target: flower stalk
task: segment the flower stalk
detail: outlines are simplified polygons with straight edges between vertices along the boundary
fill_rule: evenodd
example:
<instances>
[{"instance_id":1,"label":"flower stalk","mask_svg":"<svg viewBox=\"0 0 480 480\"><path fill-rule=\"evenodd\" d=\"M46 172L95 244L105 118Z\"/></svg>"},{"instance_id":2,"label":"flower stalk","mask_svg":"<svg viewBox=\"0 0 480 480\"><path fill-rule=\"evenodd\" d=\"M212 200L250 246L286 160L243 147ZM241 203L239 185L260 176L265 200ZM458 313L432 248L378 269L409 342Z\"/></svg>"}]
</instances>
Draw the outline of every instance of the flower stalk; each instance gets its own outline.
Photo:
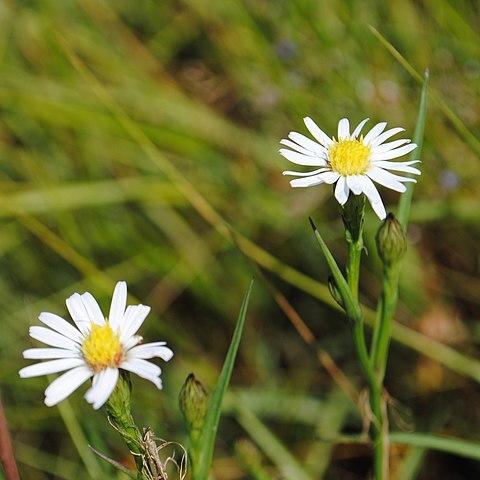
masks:
<instances>
[{"instance_id":1,"label":"flower stalk","mask_svg":"<svg viewBox=\"0 0 480 480\"><path fill-rule=\"evenodd\" d=\"M125 443L134 457L138 472L141 472L143 468L143 458L142 437L139 429L135 423L131 411L131 381L128 372L121 372L119 379L115 388L105 405L105 409L112 425L122 437Z\"/></svg>"}]
</instances>

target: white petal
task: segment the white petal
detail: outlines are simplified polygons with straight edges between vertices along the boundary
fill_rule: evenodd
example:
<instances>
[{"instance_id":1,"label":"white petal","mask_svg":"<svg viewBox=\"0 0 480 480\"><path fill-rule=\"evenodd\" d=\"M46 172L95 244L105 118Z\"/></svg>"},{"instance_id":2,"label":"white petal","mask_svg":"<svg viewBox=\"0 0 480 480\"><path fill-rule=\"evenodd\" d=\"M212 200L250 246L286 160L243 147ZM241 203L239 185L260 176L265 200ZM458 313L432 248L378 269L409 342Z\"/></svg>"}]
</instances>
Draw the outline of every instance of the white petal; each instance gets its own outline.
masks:
<instances>
[{"instance_id":1,"label":"white petal","mask_svg":"<svg viewBox=\"0 0 480 480\"><path fill-rule=\"evenodd\" d=\"M39 320L50 328L76 342L79 343L83 340L83 336L80 331L75 328L69 323L65 320L57 315L47 312L42 312L39 316Z\"/></svg>"},{"instance_id":2,"label":"white petal","mask_svg":"<svg viewBox=\"0 0 480 480\"><path fill-rule=\"evenodd\" d=\"M282 139L280 142L281 144L291 148L296 151L305 155L311 156L313 152L312 151L305 148L290 140L286 139Z\"/></svg>"},{"instance_id":3,"label":"white petal","mask_svg":"<svg viewBox=\"0 0 480 480\"><path fill-rule=\"evenodd\" d=\"M330 184L335 182L341 176L336 172L325 172L320 174L304 178L295 179L289 182L292 187L307 187L317 185L323 183L328 183Z\"/></svg>"},{"instance_id":4,"label":"white petal","mask_svg":"<svg viewBox=\"0 0 480 480\"><path fill-rule=\"evenodd\" d=\"M340 204L340 205L344 205L348 199L349 195L349 188L346 181L345 177L341 176L338 180L338 181L335 188L335 197Z\"/></svg>"},{"instance_id":5,"label":"white petal","mask_svg":"<svg viewBox=\"0 0 480 480\"><path fill-rule=\"evenodd\" d=\"M367 172L368 177L380 184L388 188L402 193L406 191L406 186L402 182L411 182L415 183L417 181L414 179L403 177L398 176L379 168L373 168Z\"/></svg>"},{"instance_id":6,"label":"white petal","mask_svg":"<svg viewBox=\"0 0 480 480\"><path fill-rule=\"evenodd\" d=\"M103 314L97 302L93 296L89 292L85 292L85 293L81 295L81 299L87 311L90 321L98 325L105 325L105 319Z\"/></svg>"},{"instance_id":7,"label":"white petal","mask_svg":"<svg viewBox=\"0 0 480 480\"><path fill-rule=\"evenodd\" d=\"M419 162L419 160L408 162L401 162L379 161L373 162L373 166L383 168L389 170L404 172L414 174L420 175L422 173L419 169L409 166L410 164Z\"/></svg>"},{"instance_id":8,"label":"white petal","mask_svg":"<svg viewBox=\"0 0 480 480\"><path fill-rule=\"evenodd\" d=\"M306 155L286 149L280 149L279 151L285 158L293 163L300 165L309 166L323 166L327 163L325 159L318 156L310 156Z\"/></svg>"},{"instance_id":9,"label":"white petal","mask_svg":"<svg viewBox=\"0 0 480 480\"><path fill-rule=\"evenodd\" d=\"M144 321L150 311L150 306L139 305L137 306L129 306L125 312L124 321L120 331L120 340L122 343L127 341L131 337L136 334L136 333Z\"/></svg>"},{"instance_id":10,"label":"white petal","mask_svg":"<svg viewBox=\"0 0 480 480\"><path fill-rule=\"evenodd\" d=\"M29 328L29 333L31 337L51 346L56 347L75 350L78 346L77 343L64 336L45 327L39 326L33 326Z\"/></svg>"},{"instance_id":11,"label":"white petal","mask_svg":"<svg viewBox=\"0 0 480 480\"><path fill-rule=\"evenodd\" d=\"M150 381L156 385L160 390L162 387L161 378L160 380L161 369L157 366L151 363L141 359L128 359L122 363L121 368L129 371L141 377Z\"/></svg>"},{"instance_id":12,"label":"white petal","mask_svg":"<svg viewBox=\"0 0 480 480\"><path fill-rule=\"evenodd\" d=\"M308 150L313 154L323 154L326 150L326 148L320 144L314 141L300 133L296 132L290 132L288 136L289 138L307 150Z\"/></svg>"},{"instance_id":13,"label":"white petal","mask_svg":"<svg viewBox=\"0 0 480 480\"><path fill-rule=\"evenodd\" d=\"M90 320L86 309L80 295L76 292L66 300L67 308L72 318L80 331L85 332L90 325Z\"/></svg>"},{"instance_id":14,"label":"white petal","mask_svg":"<svg viewBox=\"0 0 480 480\"><path fill-rule=\"evenodd\" d=\"M380 122L371 129L366 135L363 140L364 145L368 145L372 142L382 133L385 128L387 124L386 122Z\"/></svg>"},{"instance_id":15,"label":"white petal","mask_svg":"<svg viewBox=\"0 0 480 480\"><path fill-rule=\"evenodd\" d=\"M291 187L296 188L303 188L307 187L314 186L324 183L322 179L321 179L317 176L310 176L310 177L295 179L290 181L290 183Z\"/></svg>"},{"instance_id":16,"label":"white petal","mask_svg":"<svg viewBox=\"0 0 480 480\"><path fill-rule=\"evenodd\" d=\"M414 150L418 146L415 144L410 144L399 148L382 153L373 152L371 156L371 161L384 160L388 160L394 158L400 157Z\"/></svg>"},{"instance_id":17,"label":"white petal","mask_svg":"<svg viewBox=\"0 0 480 480\"><path fill-rule=\"evenodd\" d=\"M150 343L137 346L128 351L128 359L134 358L147 359L157 357L163 359L164 361L168 361L172 358L174 354L172 350L164 345L159 344L165 342L158 342L156 343Z\"/></svg>"},{"instance_id":18,"label":"white petal","mask_svg":"<svg viewBox=\"0 0 480 480\"><path fill-rule=\"evenodd\" d=\"M373 153L383 153L394 149L395 148L402 146L402 145L410 143L411 140L407 139L402 139L398 140L383 144L378 146L373 149Z\"/></svg>"},{"instance_id":19,"label":"white petal","mask_svg":"<svg viewBox=\"0 0 480 480\"><path fill-rule=\"evenodd\" d=\"M339 121L338 126L338 140L342 140L351 138L350 137L350 127L349 122L347 118L343 118Z\"/></svg>"},{"instance_id":20,"label":"white petal","mask_svg":"<svg viewBox=\"0 0 480 480\"><path fill-rule=\"evenodd\" d=\"M362 187L361 176L359 175L351 175L347 177L347 184L354 194L357 195L361 194L363 190Z\"/></svg>"},{"instance_id":21,"label":"white petal","mask_svg":"<svg viewBox=\"0 0 480 480\"><path fill-rule=\"evenodd\" d=\"M303 172L285 171L281 173L284 175L291 175L295 176L304 177L313 175L327 171L330 171L331 169L327 167L323 167L316 170L309 172Z\"/></svg>"},{"instance_id":22,"label":"white petal","mask_svg":"<svg viewBox=\"0 0 480 480\"><path fill-rule=\"evenodd\" d=\"M376 147L389 138L405 130L406 129L399 127L397 127L386 131L371 141L371 145L372 147Z\"/></svg>"},{"instance_id":23,"label":"white petal","mask_svg":"<svg viewBox=\"0 0 480 480\"><path fill-rule=\"evenodd\" d=\"M367 176L363 176L362 179L363 191L367 197L373 209L377 215L381 220L385 219L386 215L386 211L381 198L374 184Z\"/></svg>"},{"instance_id":24,"label":"white petal","mask_svg":"<svg viewBox=\"0 0 480 480\"><path fill-rule=\"evenodd\" d=\"M26 359L43 359L66 358L81 358L80 350L71 350L59 348L31 348L33 349L28 349L23 352L23 357Z\"/></svg>"},{"instance_id":25,"label":"white petal","mask_svg":"<svg viewBox=\"0 0 480 480\"><path fill-rule=\"evenodd\" d=\"M367 133L363 139L363 144L366 145L371 145L372 142L384 131L386 126L387 126L387 122L382 122L378 123Z\"/></svg>"},{"instance_id":26,"label":"white petal","mask_svg":"<svg viewBox=\"0 0 480 480\"><path fill-rule=\"evenodd\" d=\"M318 175L321 176L324 182L328 184L332 184L336 182L340 177L341 176L339 173L335 172L326 172Z\"/></svg>"},{"instance_id":27,"label":"white petal","mask_svg":"<svg viewBox=\"0 0 480 480\"><path fill-rule=\"evenodd\" d=\"M86 392L85 397L87 402L91 403L94 409L99 409L108 399L112 393L117 383L119 375L118 369L114 368L108 368L94 375L92 387Z\"/></svg>"},{"instance_id":28,"label":"white petal","mask_svg":"<svg viewBox=\"0 0 480 480\"><path fill-rule=\"evenodd\" d=\"M310 132L324 147L328 148L333 141L324 133L310 117L305 117L304 122Z\"/></svg>"},{"instance_id":29,"label":"white petal","mask_svg":"<svg viewBox=\"0 0 480 480\"><path fill-rule=\"evenodd\" d=\"M133 335L135 336L132 336L123 343L124 350L127 351L139 344L143 341L143 337L138 335Z\"/></svg>"},{"instance_id":30,"label":"white petal","mask_svg":"<svg viewBox=\"0 0 480 480\"><path fill-rule=\"evenodd\" d=\"M55 405L67 397L94 374L92 372L87 366L80 366L65 373L53 381L45 391L46 398L45 399L45 403L47 406L51 406Z\"/></svg>"},{"instance_id":31,"label":"white petal","mask_svg":"<svg viewBox=\"0 0 480 480\"><path fill-rule=\"evenodd\" d=\"M360 134L362 129L365 124L369 119L370 118L367 118L365 119L359 123L359 124L352 133L351 136L352 140L353 139L357 138Z\"/></svg>"},{"instance_id":32,"label":"white petal","mask_svg":"<svg viewBox=\"0 0 480 480\"><path fill-rule=\"evenodd\" d=\"M38 363L24 368L19 371L20 378L26 378L50 374L55 373L77 367L85 364L84 360L80 358L69 358L65 359L61 359Z\"/></svg>"},{"instance_id":33,"label":"white petal","mask_svg":"<svg viewBox=\"0 0 480 480\"><path fill-rule=\"evenodd\" d=\"M116 284L112 298L110 310L108 319L111 327L115 333L118 331L118 327L121 325L125 311L126 307L127 295L127 285L125 281L121 281Z\"/></svg>"}]
</instances>

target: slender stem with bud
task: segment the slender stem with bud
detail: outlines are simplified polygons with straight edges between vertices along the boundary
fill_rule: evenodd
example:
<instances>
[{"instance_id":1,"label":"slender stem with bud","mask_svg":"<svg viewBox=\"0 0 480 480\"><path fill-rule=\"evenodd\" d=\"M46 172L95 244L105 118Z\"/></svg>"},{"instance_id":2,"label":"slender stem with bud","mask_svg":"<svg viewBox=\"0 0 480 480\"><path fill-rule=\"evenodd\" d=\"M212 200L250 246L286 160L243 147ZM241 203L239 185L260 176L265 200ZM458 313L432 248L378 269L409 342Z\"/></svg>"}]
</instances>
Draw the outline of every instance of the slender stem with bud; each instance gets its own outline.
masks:
<instances>
[{"instance_id":1,"label":"slender stem with bud","mask_svg":"<svg viewBox=\"0 0 480 480\"><path fill-rule=\"evenodd\" d=\"M388 449L386 445L388 441L388 434L386 435L384 429L384 410L382 395L382 383L377 376L366 346L362 316L353 321L353 334L356 348L362 370L369 386L371 407L373 415L371 427L374 449L374 470L375 480L382 480L388 476ZM348 247L348 258L346 270L347 281L354 301L358 303L358 292L360 272L361 255L363 250L363 228L365 199L364 195L351 195L341 212L345 228L345 235Z\"/></svg>"}]
</instances>

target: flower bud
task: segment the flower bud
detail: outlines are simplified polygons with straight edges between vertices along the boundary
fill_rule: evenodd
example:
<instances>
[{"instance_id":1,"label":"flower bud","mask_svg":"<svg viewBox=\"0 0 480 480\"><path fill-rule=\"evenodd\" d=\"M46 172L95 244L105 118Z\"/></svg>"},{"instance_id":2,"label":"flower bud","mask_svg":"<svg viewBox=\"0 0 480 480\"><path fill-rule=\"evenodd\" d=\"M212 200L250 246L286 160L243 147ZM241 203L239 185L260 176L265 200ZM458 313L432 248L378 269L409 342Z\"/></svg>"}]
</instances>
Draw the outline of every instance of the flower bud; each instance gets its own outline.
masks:
<instances>
[{"instance_id":1,"label":"flower bud","mask_svg":"<svg viewBox=\"0 0 480 480\"><path fill-rule=\"evenodd\" d=\"M203 426L208 407L208 395L203 385L195 377L193 373L188 375L188 376L179 394L179 403L180 409L185 419L190 430L200 430Z\"/></svg>"},{"instance_id":2,"label":"flower bud","mask_svg":"<svg viewBox=\"0 0 480 480\"><path fill-rule=\"evenodd\" d=\"M406 251L407 245L406 236L401 226L392 213L389 213L377 233L376 238L377 249L380 257L385 265L389 265L397 261L401 260Z\"/></svg>"}]
</instances>

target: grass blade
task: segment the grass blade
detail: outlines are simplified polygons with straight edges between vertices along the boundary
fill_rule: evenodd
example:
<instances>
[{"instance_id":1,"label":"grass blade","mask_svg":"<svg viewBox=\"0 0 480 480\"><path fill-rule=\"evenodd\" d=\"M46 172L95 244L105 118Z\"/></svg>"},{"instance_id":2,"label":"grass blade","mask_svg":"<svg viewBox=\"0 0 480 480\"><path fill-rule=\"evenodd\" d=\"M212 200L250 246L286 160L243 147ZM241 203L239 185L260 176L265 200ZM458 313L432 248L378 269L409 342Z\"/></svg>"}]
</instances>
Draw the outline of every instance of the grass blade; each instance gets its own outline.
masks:
<instances>
[{"instance_id":1,"label":"grass blade","mask_svg":"<svg viewBox=\"0 0 480 480\"><path fill-rule=\"evenodd\" d=\"M418 433L392 432L390 437L392 443L402 444L431 449L460 456L477 460L480 460L480 443L472 441L441 435Z\"/></svg>"},{"instance_id":2,"label":"grass blade","mask_svg":"<svg viewBox=\"0 0 480 480\"><path fill-rule=\"evenodd\" d=\"M417 144L417 148L412 152L411 156L412 160L418 159L421 155L422 150L425 124L426 118L427 98L429 79L429 71L426 69L422 90L418 114L413 141ZM414 183L408 183L406 192L402 195L400 199L397 217L398 220L402 226L405 232L406 231L412 199L414 187ZM406 176L410 176L407 173Z\"/></svg>"},{"instance_id":3,"label":"grass blade","mask_svg":"<svg viewBox=\"0 0 480 480\"><path fill-rule=\"evenodd\" d=\"M212 393L209 406L199 443L200 447L198 454L198 464L193 475L193 480L207 480L208 474L212 460L215 441L221 413L222 402L230 380L244 325L247 309L253 286L253 278L244 297L230 346L216 387Z\"/></svg>"}]
</instances>

